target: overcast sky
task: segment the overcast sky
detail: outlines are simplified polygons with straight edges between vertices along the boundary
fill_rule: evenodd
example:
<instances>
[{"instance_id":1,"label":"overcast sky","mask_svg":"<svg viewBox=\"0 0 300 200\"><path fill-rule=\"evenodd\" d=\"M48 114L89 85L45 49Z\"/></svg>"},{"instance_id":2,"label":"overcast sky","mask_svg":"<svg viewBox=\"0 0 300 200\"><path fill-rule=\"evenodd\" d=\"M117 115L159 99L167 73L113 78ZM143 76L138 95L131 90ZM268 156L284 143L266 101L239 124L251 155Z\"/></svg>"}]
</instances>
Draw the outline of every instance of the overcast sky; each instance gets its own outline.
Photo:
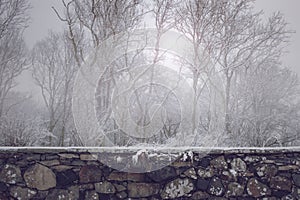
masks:
<instances>
[{"instance_id":1,"label":"overcast sky","mask_svg":"<svg viewBox=\"0 0 300 200\"><path fill-rule=\"evenodd\" d=\"M296 32L291 39L291 43L288 49L289 53L283 58L283 65L297 71L300 77L300 68L297 57L300 57L300 22L298 21L300 18L300 0L257 0L256 7L257 10L264 10L266 16L272 15L272 12L281 11L285 16L286 20L289 24L290 29L296 31ZM61 4L61 0L30 0L32 5L31 14L31 22L29 27L25 32L25 40L29 48L32 48L35 43L40 40L44 38L50 30L58 31L62 31L62 23L58 19L51 7L54 6L59 9ZM32 80L30 73L26 72L19 79L19 83L18 90L32 93L34 95L40 91L36 88ZM36 99L40 99L37 96Z\"/></svg>"}]
</instances>

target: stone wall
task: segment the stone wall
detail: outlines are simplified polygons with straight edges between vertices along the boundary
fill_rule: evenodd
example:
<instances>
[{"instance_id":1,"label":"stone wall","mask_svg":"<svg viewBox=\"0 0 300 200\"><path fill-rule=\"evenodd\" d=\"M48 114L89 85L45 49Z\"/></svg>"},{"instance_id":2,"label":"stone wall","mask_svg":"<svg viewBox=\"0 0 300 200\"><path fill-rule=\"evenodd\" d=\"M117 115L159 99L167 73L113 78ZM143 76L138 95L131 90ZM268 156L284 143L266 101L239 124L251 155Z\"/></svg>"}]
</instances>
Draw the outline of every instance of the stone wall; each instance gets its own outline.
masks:
<instances>
[{"instance_id":1,"label":"stone wall","mask_svg":"<svg viewBox=\"0 0 300 200\"><path fill-rule=\"evenodd\" d=\"M85 199L89 200L96 199L196 199L293 199L300 199L300 151L296 150L241 150L213 151L208 154L189 152L172 164L160 170L147 173L125 173L110 168L100 163L96 157L83 150L70 149L66 150L62 149L9 149L0 151L0 200L11 199L44 199L48 200L65 199Z\"/></svg>"}]
</instances>

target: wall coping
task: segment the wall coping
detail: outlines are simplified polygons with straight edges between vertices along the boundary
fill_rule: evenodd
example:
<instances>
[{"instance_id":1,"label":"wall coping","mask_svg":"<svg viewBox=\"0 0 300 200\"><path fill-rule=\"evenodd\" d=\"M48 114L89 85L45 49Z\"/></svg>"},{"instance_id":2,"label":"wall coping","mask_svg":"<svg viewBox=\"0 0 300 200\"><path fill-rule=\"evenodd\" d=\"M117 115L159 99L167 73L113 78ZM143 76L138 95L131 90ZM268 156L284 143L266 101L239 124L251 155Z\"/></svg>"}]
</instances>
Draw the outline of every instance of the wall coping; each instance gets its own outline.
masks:
<instances>
[{"instance_id":1,"label":"wall coping","mask_svg":"<svg viewBox=\"0 0 300 200\"><path fill-rule=\"evenodd\" d=\"M15 152L29 152L48 153L63 152L78 153L82 153L86 152L91 153L99 153L103 152L114 153L129 153L136 152L143 149L150 151L157 151L177 153L181 153L185 152L190 151L197 153L221 154L241 153L244 154L262 154L279 153L300 152L300 147L279 147L273 148L265 147L267 148L258 147L260 148L254 147L242 147L240 148L236 147L232 148L224 147L215 147L209 148L205 147L205 148L200 147L170 148L165 148L159 147L161 148L137 147L0 147L0 153Z\"/></svg>"}]
</instances>

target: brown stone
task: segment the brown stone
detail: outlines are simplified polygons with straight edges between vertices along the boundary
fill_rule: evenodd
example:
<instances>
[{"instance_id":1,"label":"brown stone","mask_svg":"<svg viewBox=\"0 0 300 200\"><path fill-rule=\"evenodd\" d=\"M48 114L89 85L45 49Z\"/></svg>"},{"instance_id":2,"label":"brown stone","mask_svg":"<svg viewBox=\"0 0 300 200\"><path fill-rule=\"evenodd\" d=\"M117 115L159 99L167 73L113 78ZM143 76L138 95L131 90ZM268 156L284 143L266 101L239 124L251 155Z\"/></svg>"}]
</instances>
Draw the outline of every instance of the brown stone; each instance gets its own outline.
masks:
<instances>
[{"instance_id":1,"label":"brown stone","mask_svg":"<svg viewBox=\"0 0 300 200\"><path fill-rule=\"evenodd\" d=\"M140 182L144 181L145 177L145 175L141 173L131 173L119 172L113 171L115 172L110 173L108 177L107 176L107 180L112 181L129 181Z\"/></svg>"},{"instance_id":2,"label":"brown stone","mask_svg":"<svg viewBox=\"0 0 300 200\"><path fill-rule=\"evenodd\" d=\"M252 178L248 181L247 187L247 191L249 195L256 198L268 195L272 194L271 193L270 189L265 185L257 180L258 179Z\"/></svg>"},{"instance_id":3,"label":"brown stone","mask_svg":"<svg viewBox=\"0 0 300 200\"><path fill-rule=\"evenodd\" d=\"M129 183L128 186L128 196L134 198L148 197L153 195L158 194L160 187L160 185L158 184L140 183Z\"/></svg>"},{"instance_id":4,"label":"brown stone","mask_svg":"<svg viewBox=\"0 0 300 200\"><path fill-rule=\"evenodd\" d=\"M205 192L200 191L196 191L198 192L193 193L192 198L194 200L198 200L207 199L211 196Z\"/></svg>"},{"instance_id":5,"label":"brown stone","mask_svg":"<svg viewBox=\"0 0 300 200\"><path fill-rule=\"evenodd\" d=\"M97 182L101 181L102 176L102 172L100 168L98 166L94 165L88 165L81 167L79 174L80 183L88 183Z\"/></svg>"},{"instance_id":6,"label":"brown stone","mask_svg":"<svg viewBox=\"0 0 300 200\"><path fill-rule=\"evenodd\" d=\"M39 164L35 164L35 165L26 170L26 171L24 175L24 179L28 187L33 188L35 188L39 190L46 190L50 188L52 188L56 186L56 177L52 170L44 166Z\"/></svg>"},{"instance_id":7,"label":"brown stone","mask_svg":"<svg viewBox=\"0 0 300 200\"><path fill-rule=\"evenodd\" d=\"M2 169L0 174L0 178L1 182L7 183L10 184L15 184L22 181L23 180L21 174L20 168L14 165L6 164Z\"/></svg>"},{"instance_id":8,"label":"brown stone","mask_svg":"<svg viewBox=\"0 0 300 200\"><path fill-rule=\"evenodd\" d=\"M272 177L270 183L270 187L277 190L282 190L291 192L292 188L292 182L286 178L285 177L277 176L276 177Z\"/></svg>"}]
</instances>

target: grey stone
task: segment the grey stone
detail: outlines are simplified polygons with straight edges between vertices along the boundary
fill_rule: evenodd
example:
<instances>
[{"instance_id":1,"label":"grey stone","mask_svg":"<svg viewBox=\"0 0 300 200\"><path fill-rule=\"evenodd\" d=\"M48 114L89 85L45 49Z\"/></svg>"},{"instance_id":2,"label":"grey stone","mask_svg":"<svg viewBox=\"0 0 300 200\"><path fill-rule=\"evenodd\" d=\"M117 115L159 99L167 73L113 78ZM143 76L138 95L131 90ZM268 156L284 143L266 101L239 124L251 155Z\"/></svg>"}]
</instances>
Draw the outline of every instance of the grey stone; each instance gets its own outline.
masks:
<instances>
[{"instance_id":1,"label":"grey stone","mask_svg":"<svg viewBox=\"0 0 300 200\"><path fill-rule=\"evenodd\" d=\"M153 180L156 182L161 182L167 180L168 180L177 176L176 170L172 167L168 166L166 167L165 167L161 169L148 173L148 176Z\"/></svg>"},{"instance_id":2,"label":"grey stone","mask_svg":"<svg viewBox=\"0 0 300 200\"><path fill-rule=\"evenodd\" d=\"M55 200L53 199L58 200L75 200L74 198L70 198L69 196L69 192L68 190L54 189L55 190L51 190L47 196L45 200Z\"/></svg>"},{"instance_id":3,"label":"grey stone","mask_svg":"<svg viewBox=\"0 0 300 200\"><path fill-rule=\"evenodd\" d=\"M95 190L100 193L107 194L112 194L116 192L116 189L113 184L107 181L102 182L96 183L95 184Z\"/></svg>"},{"instance_id":4,"label":"grey stone","mask_svg":"<svg viewBox=\"0 0 300 200\"><path fill-rule=\"evenodd\" d=\"M0 182L0 192L4 192L8 190L7 184L6 184L2 182Z\"/></svg>"},{"instance_id":5,"label":"grey stone","mask_svg":"<svg viewBox=\"0 0 300 200\"><path fill-rule=\"evenodd\" d=\"M24 178L26 183L28 187L33 188L35 188L39 190L46 190L52 188L56 186L56 177L52 170L44 166L39 164L36 164L25 171Z\"/></svg>"},{"instance_id":6,"label":"grey stone","mask_svg":"<svg viewBox=\"0 0 300 200\"><path fill-rule=\"evenodd\" d=\"M120 192L115 195L120 199L125 199L127 197L127 193L124 191Z\"/></svg>"},{"instance_id":7,"label":"grey stone","mask_svg":"<svg viewBox=\"0 0 300 200\"><path fill-rule=\"evenodd\" d=\"M57 155L61 156L59 157L70 159L74 158L78 158L80 157L76 154L68 153L61 153Z\"/></svg>"},{"instance_id":8,"label":"grey stone","mask_svg":"<svg viewBox=\"0 0 300 200\"><path fill-rule=\"evenodd\" d=\"M190 192L194 190L194 185L192 181L190 179L186 178L184 179L176 179L168 183L167 184L163 190L161 194L161 197L164 199L169 199L181 197L186 196L191 196Z\"/></svg>"},{"instance_id":9,"label":"grey stone","mask_svg":"<svg viewBox=\"0 0 300 200\"><path fill-rule=\"evenodd\" d=\"M228 169L228 165L224 157L225 156L220 156L210 161L210 164L213 168L221 170L224 170Z\"/></svg>"},{"instance_id":10,"label":"grey stone","mask_svg":"<svg viewBox=\"0 0 300 200\"><path fill-rule=\"evenodd\" d=\"M159 190L160 190L160 186L159 184L143 183L128 183L128 196L133 198L137 198L148 197L153 195L158 194Z\"/></svg>"},{"instance_id":11,"label":"grey stone","mask_svg":"<svg viewBox=\"0 0 300 200\"><path fill-rule=\"evenodd\" d=\"M232 197L242 196L242 195L244 191L244 186L240 185L239 183L233 182L228 184L228 188L226 194L227 196Z\"/></svg>"},{"instance_id":12,"label":"grey stone","mask_svg":"<svg viewBox=\"0 0 300 200\"><path fill-rule=\"evenodd\" d=\"M212 169L210 168L205 169L201 168L199 168L198 171L198 175L203 178L209 178L214 176L214 173Z\"/></svg>"},{"instance_id":13,"label":"grey stone","mask_svg":"<svg viewBox=\"0 0 300 200\"><path fill-rule=\"evenodd\" d=\"M249 195L256 198L268 195L271 195L271 190L268 188L269 187L260 182L255 178L251 178L248 182L247 185L247 191Z\"/></svg>"},{"instance_id":14,"label":"grey stone","mask_svg":"<svg viewBox=\"0 0 300 200\"><path fill-rule=\"evenodd\" d=\"M85 196L85 200L99 200L99 196L97 192L95 191L86 191Z\"/></svg>"},{"instance_id":15,"label":"grey stone","mask_svg":"<svg viewBox=\"0 0 300 200\"><path fill-rule=\"evenodd\" d=\"M59 160L45 160L47 161L42 161L40 162L42 165L51 166L59 165L60 164Z\"/></svg>"},{"instance_id":16,"label":"grey stone","mask_svg":"<svg viewBox=\"0 0 300 200\"><path fill-rule=\"evenodd\" d=\"M184 172L184 175L189 178L196 179L197 179L197 175L195 169L194 168L190 168Z\"/></svg>"},{"instance_id":17,"label":"grey stone","mask_svg":"<svg viewBox=\"0 0 300 200\"><path fill-rule=\"evenodd\" d=\"M215 196L221 196L225 193L225 189L223 185L221 180L217 177L213 177L210 182L208 188L208 193Z\"/></svg>"},{"instance_id":18,"label":"grey stone","mask_svg":"<svg viewBox=\"0 0 300 200\"><path fill-rule=\"evenodd\" d=\"M67 171L57 172L56 175L57 186L66 186L70 185L75 182L75 181L79 179L78 178L77 174L72 170L65 170Z\"/></svg>"},{"instance_id":19,"label":"grey stone","mask_svg":"<svg viewBox=\"0 0 300 200\"><path fill-rule=\"evenodd\" d=\"M209 185L209 182L211 181L202 178L198 178L197 183L197 189L201 190L202 191L206 191Z\"/></svg>"},{"instance_id":20,"label":"grey stone","mask_svg":"<svg viewBox=\"0 0 300 200\"><path fill-rule=\"evenodd\" d=\"M11 184L15 184L19 182L22 182L23 179L22 178L20 168L14 165L8 164L6 164L2 169L0 175L0 180L5 183Z\"/></svg>"},{"instance_id":21,"label":"grey stone","mask_svg":"<svg viewBox=\"0 0 300 200\"><path fill-rule=\"evenodd\" d=\"M278 170L276 166L273 164L261 164L256 167L256 171L257 175L261 177L265 177L269 179L277 174Z\"/></svg>"},{"instance_id":22,"label":"grey stone","mask_svg":"<svg viewBox=\"0 0 300 200\"><path fill-rule=\"evenodd\" d=\"M126 190L126 187L122 185L118 184L114 184L115 187L118 192L120 192Z\"/></svg>"},{"instance_id":23,"label":"grey stone","mask_svg":"<svg viewBox=\"0 0 300 200\"><path fill-rule=\"evenodd\" d=\"M247 168L247 166L245 162L240 158L235 158L231 161L230 165L231 163L231 169L237 172L245 172Z\"/></svg>"},{"instance_id":24,"label":"grey stone","mask_svg":"<svg viewBox=\"0 0 300 200\"><path fill-rule=\"evenodd\" d=\"M80 159L86 161L94 161L98 159L98 155L96 154L80 154Z\"/></svg>"},{"instance_id":25,"label":"grey stone","mask_svg":"<svg viewBox=\"0 0 300 200\"><path fill-rule=\"evenodd\" d=\"M10 190L10 195L17 199L24 200L29 200L35 196L37 192L34 190L30 189L17 186L12 186Z\"/></svg>"},{"instance_id":26,"label":"grey stone","mask_svg":"<svg viewBox=\"0 0 300 200\"><path fill-rule=\"evenodd\" d=\"M292 178L294 183L297 187L300 187L300 174L292 174Z\"/></svg>"}]
</instances>

